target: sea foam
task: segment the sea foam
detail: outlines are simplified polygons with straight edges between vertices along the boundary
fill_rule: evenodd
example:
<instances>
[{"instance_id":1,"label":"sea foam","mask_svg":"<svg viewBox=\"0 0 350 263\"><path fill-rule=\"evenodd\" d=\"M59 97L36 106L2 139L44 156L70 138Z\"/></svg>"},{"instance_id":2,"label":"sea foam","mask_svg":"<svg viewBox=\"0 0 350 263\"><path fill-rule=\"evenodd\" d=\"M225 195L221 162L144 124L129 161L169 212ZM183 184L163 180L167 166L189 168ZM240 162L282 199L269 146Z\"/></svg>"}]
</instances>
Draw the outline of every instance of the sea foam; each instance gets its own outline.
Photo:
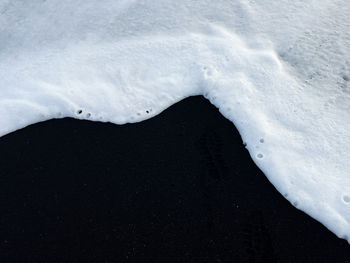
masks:
<instances>
[{"instance_id":1,"label":"sea foam","mask_svg":"<svg viewBox=\"0 0 350 263\"><path fill-rule=\"evenodd\" d=\"M193 95L204 95L237 127L252 158L278 190L295 206L321 222L338 236L350 240L350 69L349 22L347 15L350 9L350 1L275 1L271 0L211 1L172 0L146 1L98 1L94 0L74 1L61 0L43 1L0 1L0 137L34 123L54 118L70 117L121 124L145 120L159 113L176 102Z\"/></svg>"}]
</instances>

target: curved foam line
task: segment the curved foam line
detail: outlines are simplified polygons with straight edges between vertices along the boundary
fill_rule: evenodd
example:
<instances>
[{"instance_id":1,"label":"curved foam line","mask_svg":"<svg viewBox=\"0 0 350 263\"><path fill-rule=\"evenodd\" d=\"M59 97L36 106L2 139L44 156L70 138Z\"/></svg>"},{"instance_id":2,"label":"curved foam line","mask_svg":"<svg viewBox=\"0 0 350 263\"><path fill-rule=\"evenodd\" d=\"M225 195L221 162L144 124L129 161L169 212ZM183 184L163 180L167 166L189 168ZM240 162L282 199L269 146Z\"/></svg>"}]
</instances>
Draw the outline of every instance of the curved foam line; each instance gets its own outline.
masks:
<instances>
[{"instance_id":1,"label":"curved foam line","mask_svg":"<svg viewBox=\"0 0 350 263\"><path fill-rule=\"evenodd\" d=\"M253 45L253 38L248 46L237 34L216 23L204 32L165 35L161 34L144 37L131 37L122 41L80 40L66 45L48 46L38 49L18 49L0 62L0 75L2 79L0 86L0 136L34 123L56 117L69 117L99 121L107 121L118 124L141 121L152 117L183 98L193 95L203 95L219 108L220 112L236 125L254 162L260 167L277 189L299 208L323 223L339 237L350 236L350 215L348 204L342 201L340 196L350 192L348 150L342 146L350 144L348 115L344 110L333 105L325 111L322 98L313 88L299 81L280 59L273 47L259 44Z\"/></svg>"}]
</instances>

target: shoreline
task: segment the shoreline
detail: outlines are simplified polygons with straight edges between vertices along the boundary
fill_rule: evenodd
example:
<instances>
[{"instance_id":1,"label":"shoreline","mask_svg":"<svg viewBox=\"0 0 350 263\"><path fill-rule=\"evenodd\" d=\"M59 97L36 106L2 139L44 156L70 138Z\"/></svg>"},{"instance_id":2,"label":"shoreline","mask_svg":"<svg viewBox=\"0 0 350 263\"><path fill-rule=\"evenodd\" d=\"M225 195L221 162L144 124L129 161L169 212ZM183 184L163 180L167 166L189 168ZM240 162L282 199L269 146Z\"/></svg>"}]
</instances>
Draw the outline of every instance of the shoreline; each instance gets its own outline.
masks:
<instances>
[{"instance_id":1,"label":"shoreline","mask_svg":"<svg viewBox=\"0 0 350 263\"><path fill-rule=\"evenodd\" d=\"M126 262L141 261L164 262L170 260L181 262L229 262L293 261L343 262L350 259L350 250L346 241L338 238L321 224L291 205L273 186L252 161L234 125L222 116L217 109L202 97L196 96L185 99L175 104L160 114L144 122L122 125L65 119L52 120L32 125L0 138L0 191L1 195L0 262Z\"/></svg>"}]
</instances>

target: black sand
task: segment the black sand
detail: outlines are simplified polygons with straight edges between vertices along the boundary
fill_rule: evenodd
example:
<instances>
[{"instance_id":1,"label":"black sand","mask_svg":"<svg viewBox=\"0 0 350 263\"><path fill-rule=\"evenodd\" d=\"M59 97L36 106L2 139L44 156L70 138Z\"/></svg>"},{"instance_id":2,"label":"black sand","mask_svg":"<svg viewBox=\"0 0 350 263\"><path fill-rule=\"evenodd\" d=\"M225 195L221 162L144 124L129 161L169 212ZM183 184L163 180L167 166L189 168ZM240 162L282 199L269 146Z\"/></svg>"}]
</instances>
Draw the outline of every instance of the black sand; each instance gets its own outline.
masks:
<instances>
[{"instance_id":1,"label":"black sand","mask_svg":"<svg viewBox=\"0 0 350 263\"><path fill-rule=\"evenodd\" d=\"M0 138L0 263L27 262L44 263L61 262L285 262L350 262L350 246L343 240L339 239L322 225L294 207L280 195L251 160L234 125L223 117L209 102L200 97L192 97L173 106L155 118L140 123L121 126L68 119L54 120L34 125Z\"/></svg>"}]
</instances>

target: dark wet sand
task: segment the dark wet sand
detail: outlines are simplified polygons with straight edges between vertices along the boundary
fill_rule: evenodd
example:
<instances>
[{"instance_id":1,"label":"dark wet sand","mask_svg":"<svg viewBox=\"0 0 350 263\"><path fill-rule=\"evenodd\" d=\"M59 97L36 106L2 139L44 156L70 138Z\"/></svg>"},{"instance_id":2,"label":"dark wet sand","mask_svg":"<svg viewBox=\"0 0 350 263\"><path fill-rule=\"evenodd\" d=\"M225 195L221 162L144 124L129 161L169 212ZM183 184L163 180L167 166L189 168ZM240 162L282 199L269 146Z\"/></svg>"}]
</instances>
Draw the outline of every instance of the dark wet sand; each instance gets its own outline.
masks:
<instances>
[{"instance_id":1,"label":"dark wet sand","mask_svg":"<svg viewBox=\"0 0 350 263\"><path fill-rule=\"evenodd\" d=\"M294 207L280 195L251 160L234 125L223 117L214 106L201 97L192 97L173 106L155 118L140 123L121 126L68 119L54 120L34 125L0 138L0 263L33 262L37 263L68 262L237 262L346 262L350 262L350 246L343 240L339 239L322 225Z\"/></svg>"}]
</instances>

